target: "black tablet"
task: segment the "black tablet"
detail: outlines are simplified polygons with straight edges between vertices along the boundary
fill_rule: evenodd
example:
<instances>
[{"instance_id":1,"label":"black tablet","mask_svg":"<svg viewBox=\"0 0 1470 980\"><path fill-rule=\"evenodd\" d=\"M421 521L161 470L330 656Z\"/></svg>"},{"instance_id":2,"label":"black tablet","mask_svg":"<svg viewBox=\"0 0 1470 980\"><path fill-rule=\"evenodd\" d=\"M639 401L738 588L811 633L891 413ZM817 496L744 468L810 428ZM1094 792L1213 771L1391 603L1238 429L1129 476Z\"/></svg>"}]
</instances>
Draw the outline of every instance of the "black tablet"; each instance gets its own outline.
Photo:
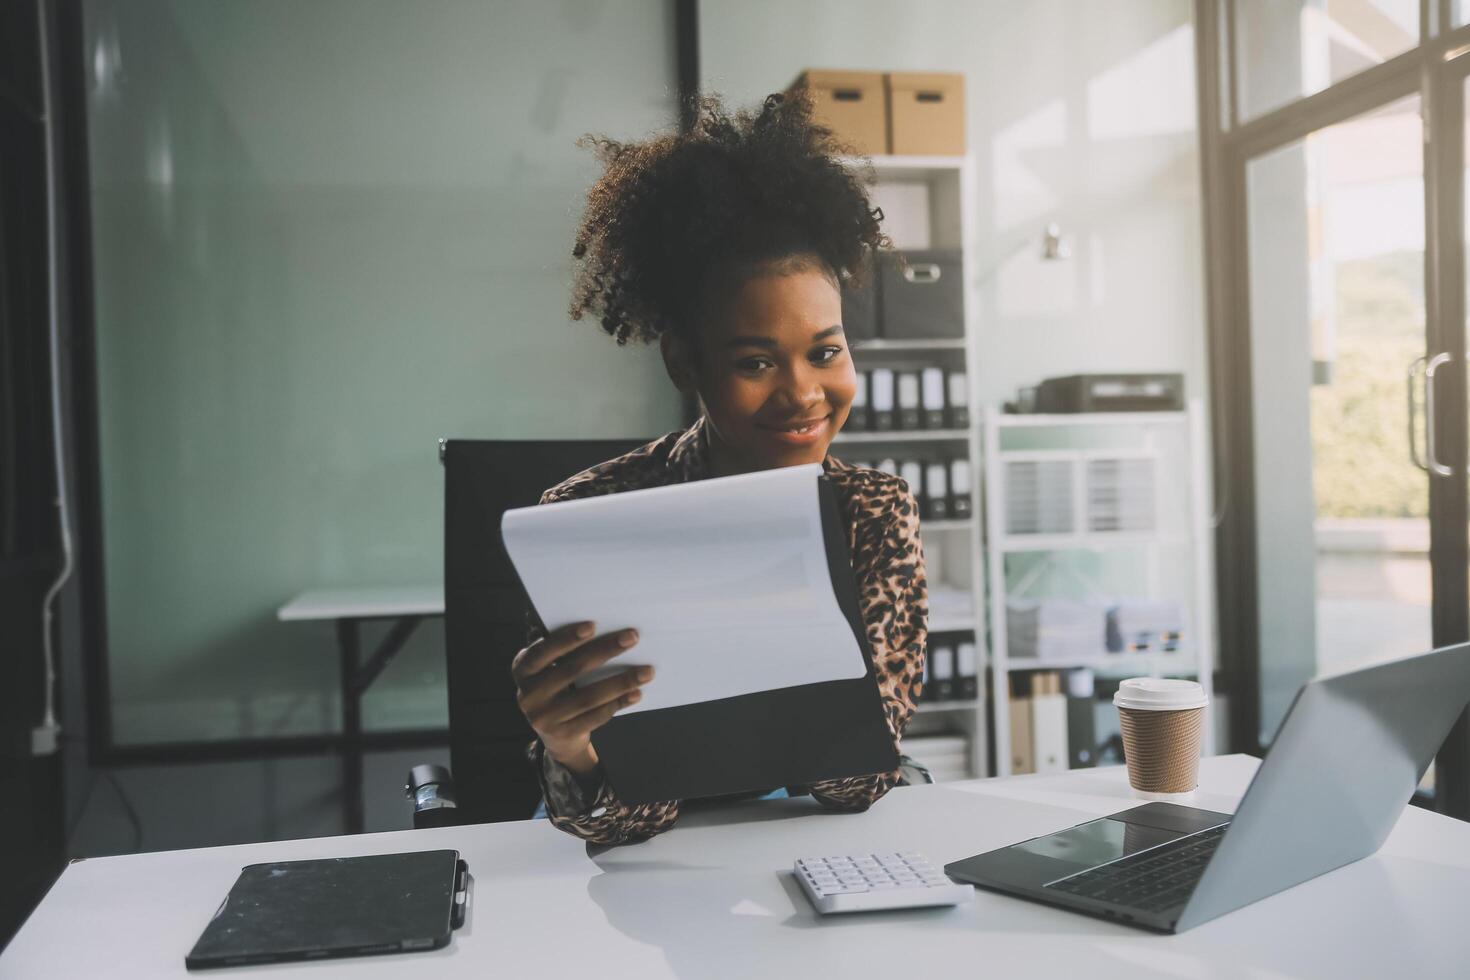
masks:
<instances>
[{"instance_id":1,"label":"black tablet","mask_svg":"<svg viewBox=\"0 0 1470 980\"><path fill-rule=\"evenodd\" d=\"M247 865L185 960L189 969L328 958L441 948L449 942L453 930L463 922L468 873L456 850L428 851Z\"/></svg>"}]
</instances>

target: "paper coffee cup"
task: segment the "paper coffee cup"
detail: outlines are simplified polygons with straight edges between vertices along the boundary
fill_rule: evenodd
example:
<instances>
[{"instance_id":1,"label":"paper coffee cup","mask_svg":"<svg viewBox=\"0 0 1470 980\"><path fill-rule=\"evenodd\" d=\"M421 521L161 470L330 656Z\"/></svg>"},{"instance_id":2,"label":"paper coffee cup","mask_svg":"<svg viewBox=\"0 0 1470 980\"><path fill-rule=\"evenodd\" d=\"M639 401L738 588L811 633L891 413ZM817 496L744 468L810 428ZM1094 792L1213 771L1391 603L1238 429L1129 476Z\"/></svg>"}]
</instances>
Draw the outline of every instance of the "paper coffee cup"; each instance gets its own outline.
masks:
<instances>
[{"instance_id":1,"label":"paper coffee cup","mask_svg":"<svg viewBox=\"0 0 1470 980\"><path fill-rule=\"evenodd\" d=\"M1129 781L1133 789L1146 793L1186 793L1196 789L1206 703L1203 687L1195 681L1146 677L1123 680L1113 699L1118 709Z\"/></svg>"}]
</instances>

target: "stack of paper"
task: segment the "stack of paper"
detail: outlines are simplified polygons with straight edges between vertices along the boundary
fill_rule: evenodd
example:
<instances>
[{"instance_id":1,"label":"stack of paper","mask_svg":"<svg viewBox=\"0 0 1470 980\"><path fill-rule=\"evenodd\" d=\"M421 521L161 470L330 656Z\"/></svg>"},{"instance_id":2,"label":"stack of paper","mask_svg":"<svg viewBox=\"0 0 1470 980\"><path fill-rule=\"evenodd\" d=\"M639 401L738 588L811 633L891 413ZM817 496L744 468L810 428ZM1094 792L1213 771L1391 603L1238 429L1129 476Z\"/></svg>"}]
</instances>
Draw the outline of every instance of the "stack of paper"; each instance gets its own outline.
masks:
<instances>
[{"instance_id":1,"label":"stack of paper","mask_svg":"<svg viewBox=\"0 0 1470 980\"><path fill-rule=\"evenodd\" d=\"M959 735L937 735L932 736L906 737L901 744L902 753L912 758L928 769L935 782L944 782L971 778L969 755L969 739Z\"/></svg>"},{"instance_id":2,"label":"stack of paper","mask_svg":"<svg viewBox=\"0 0 1470 980\"><path fill-rule=\"evenodd\" d=\"M972 593L968 590L958 588L940 583L930 586L928 593L929 622L931 629L942 628L945 623L972 623L974 619L974 605Z\"/></svg>"},{"instance_id":3,"label":"stack of paper","mask_svg":"<svg viewBox=\"0 0 1470 980\"><path fill-rule=\"evenodd\" d=\"M580 681L587 684L631 666L653 665L657 673L638 704L622 709L624 714L733 697L763 691L863 676L867 667L851 627L836 599L822 525L818 484L823 469L817 463L506 511L501 525L504 542L524 586L549 629L590 619L601 633L635 627L640 641L608 666L588 673Z\"/></svg>"},{"instance_id":4,"label":"stack of paper","mask_svg":"<svg viewBox=\"0 0 1470 980\"><path fill-rule=\"evenodd\" d=\"M1179 648L1186 627L1184 609L1179 603L1163 600L1131 599L1119 601L1107 614L1107 649L1112 652L1173 652Z\"/></svg>"},{"instance_id":5,"label":"stack of paper","mask_svg":"<svg viewBox=\"0 0 1470 980\"><path fill-rule=\"evenodd\" d=\"M1095 604L1064 599L1044 599L1040 600L1012 600L1007 603L1007 649L1011 659L1072 662L1098 657L1104 649L1106 609Z\"/></svg>"}]
</instances>

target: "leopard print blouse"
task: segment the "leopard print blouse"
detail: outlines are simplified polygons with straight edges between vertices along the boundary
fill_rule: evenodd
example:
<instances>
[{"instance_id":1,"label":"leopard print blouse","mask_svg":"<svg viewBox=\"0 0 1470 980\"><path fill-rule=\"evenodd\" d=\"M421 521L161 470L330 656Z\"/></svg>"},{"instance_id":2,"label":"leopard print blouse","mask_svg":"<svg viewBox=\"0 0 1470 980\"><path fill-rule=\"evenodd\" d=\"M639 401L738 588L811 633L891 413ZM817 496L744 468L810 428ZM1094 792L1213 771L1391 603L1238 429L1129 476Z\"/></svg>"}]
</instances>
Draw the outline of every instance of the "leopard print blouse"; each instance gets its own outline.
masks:
<instances>
[{"instance_id":1,"label":"leopard print blouse","mask_svg":"<svg viewBox=\"0 0 1470 980\"><path fill-rule=\"evenodd\" d=\"M896 745L907 725L921 691L927 632L927 592L919 530L919 509L904 480L880 471L852 467L828 455L822 464L843 509L863 619L874 656L877 679ZM606 783L588 785L546 754L538 738L529 751L540 775L548 817L557 828L600 845L642 841L672 827L678 818L679 801L624 805ZM708 436L703 418L687 430L673 432L623 456L594 466L544 492L542 504L701 479L708 475ZM814 798L831 809L853 812L864 811L898 782L897 771L816 783L808 788ZM532 625L532 641L544 633Z\"/></svg>"}]
</instances>

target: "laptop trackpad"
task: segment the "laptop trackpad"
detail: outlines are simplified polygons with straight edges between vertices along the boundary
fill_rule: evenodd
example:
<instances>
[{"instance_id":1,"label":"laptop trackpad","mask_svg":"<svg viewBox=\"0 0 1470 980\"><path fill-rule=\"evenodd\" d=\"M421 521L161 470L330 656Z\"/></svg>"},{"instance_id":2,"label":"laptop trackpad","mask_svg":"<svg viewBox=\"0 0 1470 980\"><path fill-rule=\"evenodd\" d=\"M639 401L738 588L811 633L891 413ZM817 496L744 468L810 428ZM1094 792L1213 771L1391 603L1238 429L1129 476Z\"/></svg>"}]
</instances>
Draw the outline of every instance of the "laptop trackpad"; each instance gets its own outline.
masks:
<instances>
[{"instance_id":1,"label":"laptop trackpad","mask_svg":"<svg viewBox=\"0 0 1470 980\"><path fill-rule=\"evenodd\" d=\"M1184 836L1178 832L1107 818L1100 818L1064 831L1011 846L1011 850L1027 852L1080 867L1097 866Z\"/></svg>"}]
</instances>

